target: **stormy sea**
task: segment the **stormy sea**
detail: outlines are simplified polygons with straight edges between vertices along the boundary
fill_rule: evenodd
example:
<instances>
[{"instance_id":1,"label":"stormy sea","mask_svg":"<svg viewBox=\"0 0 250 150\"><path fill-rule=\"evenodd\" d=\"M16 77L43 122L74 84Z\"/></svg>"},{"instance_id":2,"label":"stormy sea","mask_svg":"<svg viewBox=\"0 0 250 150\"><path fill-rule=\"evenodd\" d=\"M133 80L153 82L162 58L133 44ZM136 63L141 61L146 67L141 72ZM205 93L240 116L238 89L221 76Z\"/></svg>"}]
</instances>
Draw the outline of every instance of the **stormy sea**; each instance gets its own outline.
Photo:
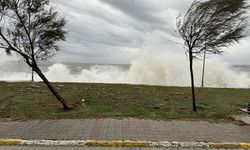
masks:
<instances>
[{"instance_id":1,"label":"stormy sea","mask_svg":"<svg viewBox=\"0 0 250 150\"><path fill-rule=\"evenodd\" d=\"M167 58L169 59L153 59L149 56L145 56L129 64L97 64L75 63L38 63L41 69L49 80L55 82L69 82L92 83L114 83L137 84L153 85L172 86L190 86L190 78L188 65L188 61L184 60ZM205 86L210 87L244 88L250 88L250 65L232 65L222 62L218 59L207 60L205 71ZM19 81L31 81L31 70L23 61L4 61L0 63L0 81L14 82ZM201 85L202 63L201 61L197 61L194 67L196 87ZM35 73L35 81L41 81L39 77Z\"/></svg>"}]
</instances>

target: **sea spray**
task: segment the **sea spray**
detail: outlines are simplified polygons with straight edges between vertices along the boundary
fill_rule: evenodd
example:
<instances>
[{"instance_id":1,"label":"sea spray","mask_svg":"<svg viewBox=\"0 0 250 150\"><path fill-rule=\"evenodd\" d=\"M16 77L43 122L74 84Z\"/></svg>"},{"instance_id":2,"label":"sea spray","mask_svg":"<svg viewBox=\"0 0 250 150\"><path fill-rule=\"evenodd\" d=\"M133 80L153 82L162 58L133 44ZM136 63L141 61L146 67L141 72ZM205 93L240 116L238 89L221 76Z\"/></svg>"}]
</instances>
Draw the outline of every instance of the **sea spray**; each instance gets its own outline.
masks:
<instances>
[{"instance_id":1,"label":"sea spray","mask_svg":"<svg viewBox=\"0 0 250 150\"><path fill-rule=\"evenodd\" d=\"M75 75L70 73L70 71L68 67L66 65L62 64L53 64L52 66L48 67L48 71L46 73L45 71L45 75L50 81L57 82L74 82Z\"/></svg>"},{"instance_id":2,"label":"sea spray","mask_svg":"<svg viewBox=\"0 0 250 150\"><path fill-rule=\"evenodd\" d=\"M64 82L85 82L108 83L118 83L141 84L154 85L177 86L190 86L190 77L189 73L188 62L185 58L181 59L181 57L177 55L174 58L172 54L170 57L162 55L158 57L150 57L153 55L144 55L142 58L132 63L129 69L122 69L117 66L108 65L95 65L90 67L90 69L84 69L78 74L70 73L69 69L66 65L60 64L55 64L51 66L45 74L51 81ZM247 73L241 72L236 72L233 68L217 59L213 58L207 60L207 65L205 75L205 86L210 87L227 87L242 88L246 88L250 87L250 81L249 77ZM201 82L201 72L202 64L200 61L196 61L194 66L195 74L195 80L196 86L200 86Z\"/></svg>"},{"instance_id":3,"label":"sea spray","mask_svg":"<svg viewBox=\"0 0 250 150\"><path fill-rule=\"evenodd\" d=\"M190 82L189 63L187 58L184 53L184 50L167 43L166 39L172 38L172 41L177 41L174 37L170 37L158 32L153 32L146 36L141 50L142 54L138 59L134 60L131 64L124 67L123 65L95 65L79 64L59 63L46 65L44 64L40 64L43 71L50 81L57 82L84 82L107 83L117 83L140 84L153 85L176 86L190 86ZM207 60L205 74L205 86L210 87L248 88L250 87L250 78L247 72L238 71L233 67L217 58L210 55ZM9 81L31 81L31 72L29 67L23 62L7 62L4 60L0 59L0 80ZM195 82L196 86L201 86L201 80L202 60L196 59L194 63ZM36 74L35 79L37 81L41 81L39 77Z\"/></svg>"},{"instance_id":4,"label":"sea spray","mask_svg":"<svg viewBox=\"0 0 250 150\"><path fill-rule=\"evenodd\" d=\"M247 72L240 72L235 69L230 65L224 62L223 62L217 58L211 58L213 59L208 59L208 62L206 66L205 81L205 85L211 87L224 87L243 88L249 88L250 86L250 77ZM199 75L197 76L198 80L197 82L201 81L201 73L200 75L198 71L202 70L201 69L201 63L200 61L196 72Z\"/></svg>"},{"instance_id":5,"label":"sea spray","mask_svg":"<svg viewBox=\"0 0 250 150\"><path fill-rule=\"evenodd\" d=\"M184 57L174 54L170 55L170 53L152 57L152 55L148 54L143 55L143 57L133 62L130 66L124 67L116 65L91 65L76 72L72 71L69 65L59 63L50 65L44 72L50 81L57 82L84 82L107 83L117 83L140 84L153 85L176 86L190 86L190 77L188 65L188 60ZM222 87L245 88L250 88L250 80L249 75L245 72L240 72L236 70L229 65L216 58L209 58L207 62L205 74L205 86L210 87ZM28 71L18 72L12 69L4 72L0 70L0 80L9 81L29 81L31 78L31 74L29 70ZM196 86L200 86L201 82L201 72L202 64L200 60L196 60L194 66L195 76L195 80ZM34 76L36 81L41 81L38 76Z\"/></svg>"},{"instance_id":6,"label":"sea spray","mask_svg":"<svg viewBox=\"0 0 250 150\"><path fill-rule=\"evenodd\" d=\"M190 86L190 77L188 59L180 55L176 54L172 54L168 52L169 53L163 53L153 57L151 54L145 54L142 58L137 61L133 62L128 72L128 82L134 84L134 83L139 84L159 85L176 86ZM205 86L210 87L223 87L246 88L250 88L250 78L246 72L238 72L232 68L229 64L223 62L217 58L211 58L207 60L205 75ZM201 77L202 61L196 60L194 64L195 83L196 87L201 85Z\"/></svg>"},{"instance_id":7,"label":"sea spray","mask_svg":"<svg viewBox=\"0 0 250 150\"><path fill-rule=\"evenodd\" d=\"M79 82L88 82L113 83L127 83L126 76L127 76L127 72L126 68L125 70L120 67L111 65L92 65L89 70L85 69L82 70L81 74L77 77L76 81Z\"/></svg>"},{"instance_id":8,"label":"sea spray","mask_svg":"<svg viewBox=\"0 0 250 150\"><path fill-rule=\"evenodd\" d=\"M126 77L127 71L126 71L119 67L111 65L90 65L89 67L82 69L79 73L71 72L67 65L58 63L48 67L48 72L45 72L46 77L47 76L49 80L56 82L86 82L105 83L126 83Z\"/></svg>"},{"instance_id":9,"label":"sea spray","mask_svg":"<svg viewBox=\"0 0 250 150\"><path fill-rule=\"evenodd\" d=\"M128 78L130 83L142 84L157 85L164 85L179 86L183 86L188 85L188 73L186 70L187 64L180 61L180 57L179 55L166 53L162 54L156 54L146 53L143 57L138 60L133 62L128 72Z\"/></svg>"}]
</instances>

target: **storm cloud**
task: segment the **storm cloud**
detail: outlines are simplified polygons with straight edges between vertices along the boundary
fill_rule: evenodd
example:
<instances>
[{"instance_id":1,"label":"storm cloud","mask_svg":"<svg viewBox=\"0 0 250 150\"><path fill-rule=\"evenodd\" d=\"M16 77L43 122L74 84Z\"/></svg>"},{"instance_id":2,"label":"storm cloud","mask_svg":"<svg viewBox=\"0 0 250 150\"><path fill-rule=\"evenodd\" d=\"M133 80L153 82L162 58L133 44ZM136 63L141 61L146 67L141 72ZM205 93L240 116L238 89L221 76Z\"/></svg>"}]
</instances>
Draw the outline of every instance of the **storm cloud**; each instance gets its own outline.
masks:
<instances>
[{"instance_id":1,"label":"storm cloud","mask_svg":"<svg viewBox=\"0 0 250 150\"><path fill-rule=\"evenodd\" d=\"M175 52L185 55L183 46L175 44L182 42L175 30L176 17L181 13L184 13L190 5L192 1L188 0L72 0L68 1L56 0L52 0L52 5L63 15L64 15L67 21L66 31L68 32L66 41L59 43L61 50L56 56L55 61L63 62L68 61L90 63L101 63L124 64L128 64L143 54L145 45L145 38L148 38L148 35L158 35L156 34L150 34L157 32L166 37L164 47L174 49ZM248 49L250 46L248 37L239 44L225 50L224 56L219 56L225 61L234 64L250 64L250 50Z\"/></svg>"}]
</instances>

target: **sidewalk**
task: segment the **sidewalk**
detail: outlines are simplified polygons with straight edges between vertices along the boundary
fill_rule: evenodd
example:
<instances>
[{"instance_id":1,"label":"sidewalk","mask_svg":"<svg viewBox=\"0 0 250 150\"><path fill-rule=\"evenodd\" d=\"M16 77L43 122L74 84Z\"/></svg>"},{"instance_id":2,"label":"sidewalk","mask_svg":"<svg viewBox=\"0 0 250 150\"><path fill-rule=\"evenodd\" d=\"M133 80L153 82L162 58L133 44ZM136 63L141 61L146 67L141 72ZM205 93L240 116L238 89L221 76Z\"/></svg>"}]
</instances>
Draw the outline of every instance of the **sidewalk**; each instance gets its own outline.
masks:
<instances>
[{"instance_id":1,"label":"sidewalk","mask_svg":"<svg viewBox=\"0 0 250 150\"><path fill-rule=\"evenodd\" d=\"M116 119L88 119L66 120L48 120L42 121L38 120L23 122L0 122L0 139L14 138L15 139L25 139L27 140L32 139L61 140L135 140L158 141L174 141L191 142L195 141L214 142L250 142L250 126L240 126L230 123L211 123L200 121L159 121L129 118L120 120Z\"/></svg>"}]
</instances>

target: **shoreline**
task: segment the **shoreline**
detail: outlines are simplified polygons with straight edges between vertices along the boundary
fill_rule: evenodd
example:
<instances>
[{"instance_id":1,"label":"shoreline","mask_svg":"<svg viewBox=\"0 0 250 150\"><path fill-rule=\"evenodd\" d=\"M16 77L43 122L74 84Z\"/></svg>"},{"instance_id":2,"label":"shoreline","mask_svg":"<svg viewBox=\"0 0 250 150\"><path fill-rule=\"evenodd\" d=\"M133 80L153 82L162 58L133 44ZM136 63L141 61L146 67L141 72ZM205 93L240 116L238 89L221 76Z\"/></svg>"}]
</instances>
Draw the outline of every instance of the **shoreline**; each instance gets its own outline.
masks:
<instances>
[{"instance_id":1,"label":"shoreline","mask_svg":"<svg viewBox=\"0 0 250 150\"><path fill-rule=\"evenodd\" d=\"M165 85L149 84L142 84L126 83L114 83L98 82L56 82L50 81L50 83L55 84L95 84L118 85L126 85L137 86L141 86L158 87L169 87L186 88L191 88L191 86L186 86L170 85ZM204 87L196 86L194 87L198 89L200 88L217 89L250 89L250 87L245 88L243 87L225 87L227 86L223 87L224 86L220 87L206 86ZM32 83L30 84L39 83L44 83L41 81L36 81L32 82L28 80L22 80L12 81L0 80L0 84L3 83L25 83L23 84Z\"/></svg>"}]
</instances>

